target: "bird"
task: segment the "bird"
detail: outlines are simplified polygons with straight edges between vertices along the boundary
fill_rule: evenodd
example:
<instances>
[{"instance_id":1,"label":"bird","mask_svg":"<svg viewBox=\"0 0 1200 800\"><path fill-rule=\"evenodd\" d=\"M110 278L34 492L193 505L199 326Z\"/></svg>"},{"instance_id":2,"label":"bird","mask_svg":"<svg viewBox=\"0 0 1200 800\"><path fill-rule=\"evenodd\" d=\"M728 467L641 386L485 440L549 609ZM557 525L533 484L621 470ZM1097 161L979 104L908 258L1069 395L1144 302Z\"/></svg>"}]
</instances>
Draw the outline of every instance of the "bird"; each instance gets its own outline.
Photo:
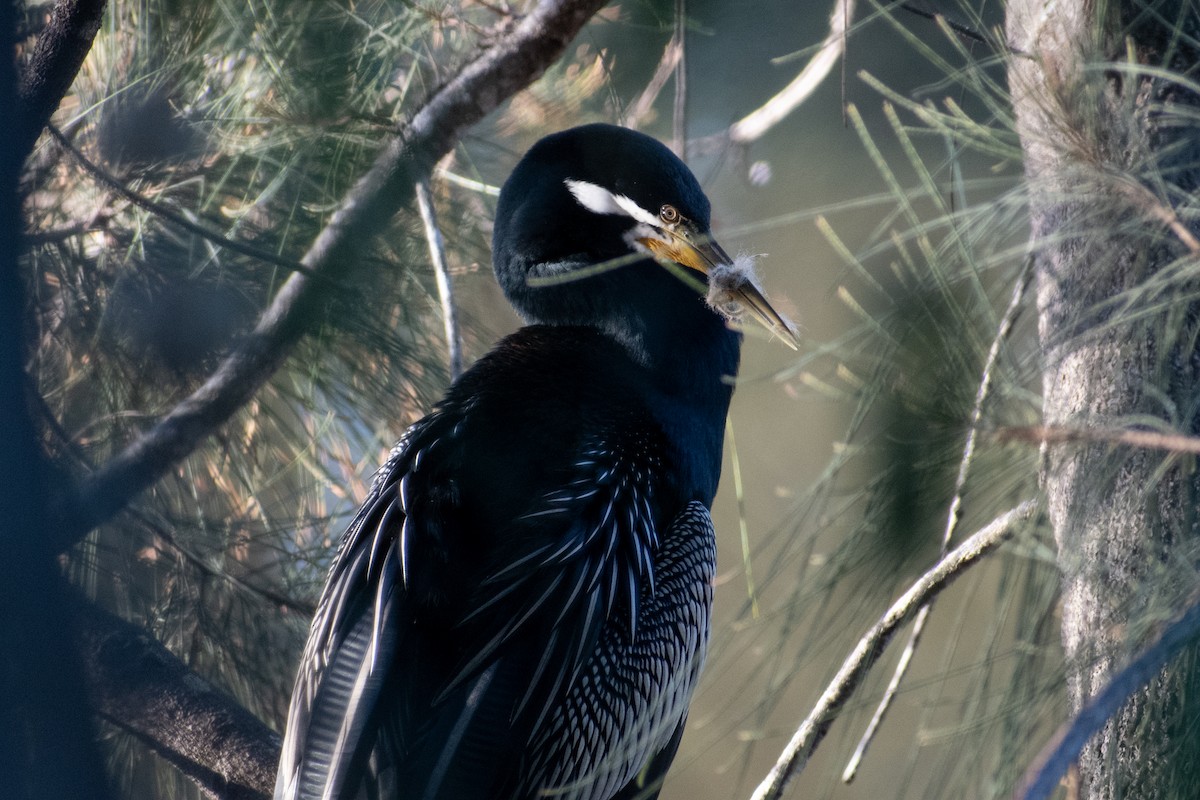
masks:
<instances>
[{"instance_id":1,"label":"bird","mask_svg":"<svg viewBox=\"0 0 1200 800\"><path fill-rule=\"evenodd\" d=\"M729 257L710 233L710 204L691 170L663 143L634 130L597 122L548 135L529 148L502 187L495 210L492 265L504 295L527 324L503 339L450 386L432 412L406 430L373 480L368 496L344 535L317 608L295 683L277 777L275 800L491 800L656 798L677 748L708 646L717 544L710 512L721 470L724 425L739 361L741 332L731 315L738 308L794 347L796 332L768 303L745 261Z\"/></svg>"}]
</instances>

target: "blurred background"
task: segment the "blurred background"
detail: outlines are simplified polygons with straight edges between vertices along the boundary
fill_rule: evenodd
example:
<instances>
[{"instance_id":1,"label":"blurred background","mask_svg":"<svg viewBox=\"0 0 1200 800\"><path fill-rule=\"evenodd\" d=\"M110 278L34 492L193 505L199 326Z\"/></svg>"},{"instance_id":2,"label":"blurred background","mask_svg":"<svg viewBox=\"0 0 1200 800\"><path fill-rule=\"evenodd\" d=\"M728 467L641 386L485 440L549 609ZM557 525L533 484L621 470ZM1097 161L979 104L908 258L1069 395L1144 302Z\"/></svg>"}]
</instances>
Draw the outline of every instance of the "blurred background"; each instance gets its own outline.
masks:
<instances>
[{"instance_id":1,"label":"blurred background","mask_svg":"<svg viewBox=\"0 0 1200 800\"><path fill-rule=\"evenodd\" d=\"M840 64L801 106L747 147L721 142L721 133L794 79L829 33L833 1L619 0L604 8L547 76L468 133L432 179L468 361L518 325L490 275L489 240L495 190L524 150L545 133L585 121L630 122L668 142L688 140L688 160L713 202L715 230L727 251L754 253L771 302L797 322L805 339L799 354L749 331L728 430L722 487L714 508L720 548L716 615L709 664L663 799L748 797L857 640L898 595L937 560L982 369L1013 290L1022 280L1026 209L1004 78L999 2L858 3ZM403 211L348 284L334 287L325 320L250 404L171 475L70 552L67 570L95 601L146 627L175 653L280 731L299 653L335 545L392 442L433 404L449 380L440 305L416 209ZM522 6L474 2L113 1L85 67L55 122L79 152L147 198L291 260L300 257L390 130ZM264 308L286 271L206 242L118 195L66 149L44 141L29 165L28 322L46 446L68 471L88 473L197 386ZM1055 616L1057 578L1050 535L1035 523L939 598L919 650L855 782L838 779L888 681L904 642L896 642L854 697L788 796L811 798L1002 797L1066 709ZM1036 492L1036 448L983 436L969 470L955 542ZM1023 314L1001 345L980 427L1036 424L1040 404L1031 314ZM197 797L197 789L116 727L104 729L106 754L128 797ZM657 96L646 92L676 31L685 30L686 103L669 74ZM49 7L28 2L25 23L32 38Z\"/></svg>"}]
</instances>

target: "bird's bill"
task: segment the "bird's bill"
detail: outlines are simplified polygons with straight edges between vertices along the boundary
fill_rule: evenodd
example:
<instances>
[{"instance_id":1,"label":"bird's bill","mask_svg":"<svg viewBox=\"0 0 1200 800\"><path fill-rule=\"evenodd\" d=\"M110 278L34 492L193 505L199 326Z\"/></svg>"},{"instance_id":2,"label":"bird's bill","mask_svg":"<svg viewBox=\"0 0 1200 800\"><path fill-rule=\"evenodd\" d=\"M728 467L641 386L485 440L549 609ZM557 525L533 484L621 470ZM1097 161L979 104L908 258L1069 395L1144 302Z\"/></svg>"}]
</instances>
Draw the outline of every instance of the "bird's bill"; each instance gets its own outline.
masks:
<instances>
[{"instance_id":1,"label":"bird's bill","mask_svg":"<svg viewBox=\"0 0 1200 800\"><path fill-rule=\"evenodd\" d=\"M740 286L730 291L737 303L770 332L778 337L791 349L798 350L799 336L792 324L784 317L774 310L760 290L751 281L746 281Z\"/></svg>"},{"instance_id":2,"label":"bird's bill","mask_svg":"<svg viewBox=\"0 0 1200 800\"><path fill-rule=\"evenodd\" d=\"M707 235L697 235L680 225L678 230L667 233L666 239L648 237L637 240L652 252L656 258L674 262L709 276L719 267L727 267L736 271L735 263L717 242ZM791 323L773 308L749 275L742 272L737 275L738 279L720 288L756 321L794 350L798 349L798 335Z\"/></svg>"}]
</instances>

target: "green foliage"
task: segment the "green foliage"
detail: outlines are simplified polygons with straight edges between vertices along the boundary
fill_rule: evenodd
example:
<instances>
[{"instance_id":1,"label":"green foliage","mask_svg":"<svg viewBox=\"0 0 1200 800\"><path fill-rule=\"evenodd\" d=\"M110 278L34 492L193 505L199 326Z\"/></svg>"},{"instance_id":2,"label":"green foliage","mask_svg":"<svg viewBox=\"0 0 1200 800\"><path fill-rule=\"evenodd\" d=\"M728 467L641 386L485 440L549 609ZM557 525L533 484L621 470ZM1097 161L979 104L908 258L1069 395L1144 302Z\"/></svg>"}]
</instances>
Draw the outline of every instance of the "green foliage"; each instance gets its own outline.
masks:
<instances>
[{"instance_id":1,"label":"green foliage","mask_svg":"<svg viewBox=\"0 0 1200 800\"><path fill-rule=\"evenodd\" d=\"M722 210L734 219L719 236L778 237L798 271L833 262L840 271L829 295L803 298L805 312L827 300L845 311L836 332L807 337L804 350L764 382L747 379L738 397L783 385L795 399L770 425L779 450L833 451L810 476L769 476L790 500L783 521L762 523L747 509L756 493L749 422L736 417L738 452L719 503L739 508L744 585L722 592L708 671L673 777L703 787L720 771L741 797L754 786L845 654L911 579L937 558L976 405L978 442L966 470L956 541L1039 490L1037 444L996 432L1040 423L1041 403L1034 286L1022 292L1014 321L1004 308L1028 278L1030 198L1005 70L1009 57L997 3L958 1L951 16L983 40L881 3L864 13L849 37L847 128L820 140L812 127L777 133L775 172L798 176L759 195L732 176L746 152L692 160ZM464 61L513 22L491 2L388 0L134 0L115 3L57 123L78 151L152 202L275 258L239 254L119 195L62 148L46 139L26 172L29 373L41 404L44 445L64 471L78 476L97 468L201 384L252 325L395 127ZM446 381L441 323L416 212L402 215L344 285L331 286L320 325L246 407L166 478L68 554L68 572L96 600L147 628L198 671L279 727L311 610L341 531L386 452L406 424L427 411ZM895 797L1003 797L1067 707L1056 608L1059 575L1048 529L1035 524L938 604L914 669L868 763ZM473 133L442 168L461 177L497 182L515 154L547 130L590 119L621 119L644 87L672 27L670 4L654 2L611 7L546 78ZM1164 344L1142 414L1110 423L1167 432L1186 431L1196 415L1195 391L1176 382L1178 353L1194 351L1194 256L1181 250L1163 269L1134 274L1122 291L1080 312L1090 335L1135 322ZM1177 181L1196 158L1182 143L1165 160L1081 161L1077 197L1104 200L1063 235L1081 239L1116 233L1145 255L1179 247L1162 209L1195 209L1194 187ZM433 184L450 262L459 277L487 267L492 196L460 181ZM113 729L110 761L132 796L195 796L196 789ZM1129 641L1144 639L1194 577L1195 559L1176 552L1138 596ZM893 656L837 722L823 753L847 756L883 690ZM708 42L724 61L774 23L757 19L753 36L708 24L717 9L692 4L691 58ZM722 87L717 70L692 69L691 91L716 93L702 124L724 124L759 76ZM845 147L863 174L838 177L863 190L850 199L819 199L822 147ZM1187 77L1123 59L1096 67L1097 84L1077 105L1102 102L1109 81L1149 76L1195 90ZM802 778L797 797L861 796L835 785L841 765L819 760ZM855 73L863 41L887 41L889 72ZM1114 446L1095 483L1099 503L1131 451ZM1162 100L1151 107L1181 131L1195 129L1196 114ZM1157 477L1194 468L1184 456L1154 454ZM813 430L811 409L833 406L841 431ZM641 120L664 132L668 91ZM1105 152L1099 131L1082 131L1079 152ZM466 311L487 328L486 289ZM917 88L891 62L924 65ZM1166 37L1163 49L1191 52L1190 38ZM722 551L722 570L738 567L736 548Z\"/></svg>"},{"instance_id":2,"label":"green foliage","mask_svg":"<svg viewBox=\"0 0 1200 800\"><path fill-rule=\"evenodd\" d=\"M166 210L274 256L276 264L232 251L116 194L70 153L47 140L35 155L28 176L27 228L35 234L24 258L29 292L30 372L42 399L44 444L65 471L81 476L101 465L199 386L250 328L289 273L280 263L298 261L395 124L476 47L495 13L474 4L425 7L403 2L200 2L196 0L110 2L106 23L56 123L98 168ZM69 554L69 574L98 601L145 626L192 667L280 729L310 614L340 532L381 458L406 425L427 409L447 378L420 220L405 218L364 260L348 285L331 286L319 328L246 408L115 520L91 534ZM110 757L130 796L195 796L195 788L116 731ZM470 244L487 237L465 201L446 196L444 212Z\"/></svg>"},{"instance_id":3,"label":"green foliage","mask_svg":"<svg viewBox=\"0 0 1200 800\"><path fill-rule=\"evenodd\" d=\"M1016 287L1027 284L1028 200L1021 173L1022 157L1004 77L1004 43L965 2L954 9L955 18L988 40L968 45L943 21L924 21L901 10L876 10L940 77L926 87L895 89L867 72L858 76L876 94L849 106L846 116L885 192L811 212L831 252L844 265L833 297L845 307L851 324L832 340L808 341L808 350L775 377L795 387L807 403L832 402L849 411L829 462L794 502L791 519L757 544L753 556L761 619L746 604L737 629L719 634L713 648L720 666L728 653L766 650L749 679L750 711L735 715L746 743L732 761L761 765L800 718L857 640L909 582L937 559L990 349L999 339L981 408L976 448L967 465L955 542L1037 492L1037 445L1004 443L990 432L1007 427L1035 425L1040 417L1038 352L1031 311L1020 311L1010 332L1004 311ZM899 641L837 721L820 757L791 792L806 797L865 797L887 785L887 797L1007 797L1016 778L1067 707L1054 614L1058 577L1047 529L1032 525L1006 553L975 570L935 606L913 669L862 768L864 787L837 788L837 776L863 731L904 644ZM743 781L753 787L763 770L750 767ZM1033 290L1023 292L1019 309L1032 308ZM860 23L860 36L880 19Z\"/></svg>"}]
</instances>

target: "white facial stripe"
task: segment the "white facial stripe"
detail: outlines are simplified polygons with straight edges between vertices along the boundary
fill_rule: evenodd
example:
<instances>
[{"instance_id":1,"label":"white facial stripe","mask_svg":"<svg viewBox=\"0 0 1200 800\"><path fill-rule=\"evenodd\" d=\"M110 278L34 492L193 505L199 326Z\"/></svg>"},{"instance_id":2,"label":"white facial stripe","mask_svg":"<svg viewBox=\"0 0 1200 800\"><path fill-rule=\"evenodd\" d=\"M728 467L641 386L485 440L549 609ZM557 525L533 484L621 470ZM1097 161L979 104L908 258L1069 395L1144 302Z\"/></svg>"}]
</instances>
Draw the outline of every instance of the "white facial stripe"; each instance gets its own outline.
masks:
<instances>
[{"instance_id":1,"label":"white facial stripe","mask_svg":"<svg viewBox=\"0 0 1200 800\"><path fill-rule=\"evenodd\" d=\"M580 204L592 212L600 214L619 214L628 216L646 225L657 226L657 218L640 207L628 197L615 194L601 186L590 182L567 179L565 185Z\"/></svg>"},{"instance_id":2,"label":"white facial stripe","mask_svg":"<svg viewBox=\"0 0 1200 800\"><path fill-rule=\"evenodd\" d=\"M567 179L565 184L571 193L582 206L595 213L602 214L626 214L612 193L600 186L590 182Z\"/></svg>"},{"instance_id":3,"label":"white facial stripe","mask_svg":"<svg viewBox=\"0 0 1200 800\"><path fill-rule=\"evenodd\" d=\"M620 195L614 195L614 199L619 206L630 216L642 223L654 227L659 224L656 216L647 212L626 196Z\"/></svg>"}]
</instances>

